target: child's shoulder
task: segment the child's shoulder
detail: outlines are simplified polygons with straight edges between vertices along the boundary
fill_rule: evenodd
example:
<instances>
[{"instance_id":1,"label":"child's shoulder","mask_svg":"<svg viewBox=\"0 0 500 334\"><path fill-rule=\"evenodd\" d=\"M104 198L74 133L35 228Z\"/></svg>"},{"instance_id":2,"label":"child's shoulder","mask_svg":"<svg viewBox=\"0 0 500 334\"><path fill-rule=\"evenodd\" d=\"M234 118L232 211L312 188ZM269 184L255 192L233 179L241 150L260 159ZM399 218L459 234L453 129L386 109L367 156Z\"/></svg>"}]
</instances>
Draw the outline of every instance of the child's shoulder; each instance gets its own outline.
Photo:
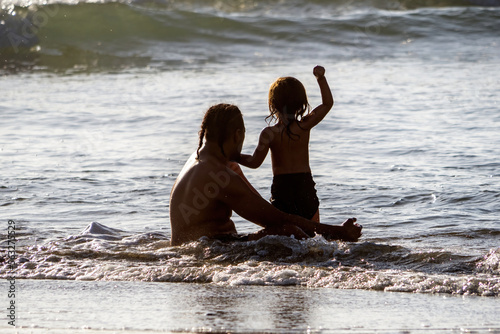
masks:
<instances>
[{"instance_id":1,"label":"child's shoulder","mask_svg":"<svg viewBox=\"0 0 500 334\"><path fill-rule=\"evenodd\" d=\"M283 123L282 122L278 122L272 125L267 126L265 129L268 129L268 131L279 131L283 129L284 127Z\"/></svg>"},{"instance_id":2,"label":"child's shoulder","mask_svg":"<svg viewBox=\"0 0 500 334\"><path fill-rule=\"evenodd\" d=\"M276 124L274 125L270 125L266 127L261 131L261 135L266 135L272 137L273 135L274 134L279 133L281 130L281 126L280 124Z\"/></svg>"}]
</instances>

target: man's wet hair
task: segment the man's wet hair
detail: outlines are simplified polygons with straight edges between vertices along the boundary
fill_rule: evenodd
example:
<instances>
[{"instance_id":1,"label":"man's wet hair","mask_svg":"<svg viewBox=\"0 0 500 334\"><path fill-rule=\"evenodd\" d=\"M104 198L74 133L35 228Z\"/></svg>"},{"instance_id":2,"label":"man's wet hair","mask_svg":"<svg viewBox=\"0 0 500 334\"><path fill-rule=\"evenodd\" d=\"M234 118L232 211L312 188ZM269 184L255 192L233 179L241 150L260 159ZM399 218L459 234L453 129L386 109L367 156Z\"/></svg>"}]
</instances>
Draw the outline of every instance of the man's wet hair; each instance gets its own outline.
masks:
<instances>
[{"instance_id":1,"label":"man's wet hair","mask_svg":"<svg viewBox=\"0 0 500 334\"><path fill-rule=\"evenodd\" d=\"M237 106L229 104L218 104L210 107L206 112L201 125L201 129L199 132L199 145L197 151L197 158L199 158L199 151L202 147L204 138L207 140L217 142L223 155L226 156L223 147L224 141L232 135L235 131L244 127L242 114Z\"/></svg>"}]
</instances>

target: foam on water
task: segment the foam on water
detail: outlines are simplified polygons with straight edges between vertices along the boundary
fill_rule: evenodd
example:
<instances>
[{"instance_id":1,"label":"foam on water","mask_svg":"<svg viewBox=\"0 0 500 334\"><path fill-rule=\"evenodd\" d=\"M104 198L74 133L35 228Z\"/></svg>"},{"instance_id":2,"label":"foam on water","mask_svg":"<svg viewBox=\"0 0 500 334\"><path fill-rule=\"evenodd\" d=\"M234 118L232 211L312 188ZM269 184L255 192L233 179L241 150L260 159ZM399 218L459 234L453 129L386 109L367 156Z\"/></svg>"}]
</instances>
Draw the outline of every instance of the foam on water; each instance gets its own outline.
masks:
<instances>
[{"instance_id":1,"label":"foam on water","mask_svg":"<svg viewBox=\"0 0 500 334\"><path fill-rule=\"evenodd\" d=\"M0 0L0 165L0 204L3 220L0 229L6 232L7 219L16 223L16 271L12 273L6 262L7 240L0 240L0 281L15 274L20 333L73 333L109 331L131 333L173 332L388 333L498 332L500 181L499 46L498 41L499 7L484 7L499 1L491 0L388 1L380 0L255 1L251 0L140 0L134 1ZM243 112L247 133L243 153L253 152L268 113L267 96L269 86L278 76L293 75L304 83L312 107L322 101L311 69L318 63L326 67L336 105L311 135L310 161L320 200L321 222L334 224L355 216L365 228L359 243L328 242L319 236L305 241L271 236L255 242L227 243L204 239L177 247L170 247L168 194L183 164L198 145L197 135L204 110L216 102L236 103ZM244 170L251 183L267 199L273 173L268 159L259 170ZM234 215L233 219L240 233L252 233L259 227ZM12 329L0 322L0 332Z\"/></svg>"},{"instance_id":2,"label":"foam on water","mask_svg":"<svg viewBox=\"0 0 500 334\"><path fill-rule=\"evenodd\" d=\"M500 291L499 261L500 249L496 249L478 258L441 251L415 251L403 247L369 242L353 243L328 242L320 236L302 241L287 237L269 236L257 241L224 243L204 238L178 247L171 247L167 238L159 232L133 235L93 222L81 234L35 246L28 247L25 253L19 256L16 277L32 279L99 280L208 283L231 286L261 285L286 286L329 287L345 289L365 289L372 290L490 296L498 296ZM4 265L0 273L2 277L9 277L8 265Z\"/></svg>"},{"instance_id":3,"label":"foam on water","mask_svg":"<svg viewBox=\"0 0 500 334\"><path fill-rule=\"evenodd\" d=\"M0 78L2 124L0 196L4 216L16 222L18 278L75 281L199 282L221 287L288 286L499 296L499 283L499 151L498 8L470 6L460 1L389 1L286 1L239 1L233 9L227 1L42 2L34 6L3 1L0 20L0 40L3 48L7 34L21 30L38 19L37 33L24 41L27 47L18 53L0 50L5 75ZM359 244L328 242L319 236L305 241L271 236L260 241L227 244L204 239L175 248L169 245L168 193L188 156L195 150L202 113L211 103L234 102L243 110L247 131L244 153L253 151L267 112L267 89L276 76L294 75L304 83L312 106L321 101L311 69L317 63L324 65L335 96L335 107L311 135L311 167L317 184L322 222L333 223L355 216L366 228ZM268 198L272 175L269 160L260 169L244 172L262 195ZM240 233L253 232L257 227L237 216L233 218ZM4 260L0 277L10 275Z\"/></svg>"}]
</instances>

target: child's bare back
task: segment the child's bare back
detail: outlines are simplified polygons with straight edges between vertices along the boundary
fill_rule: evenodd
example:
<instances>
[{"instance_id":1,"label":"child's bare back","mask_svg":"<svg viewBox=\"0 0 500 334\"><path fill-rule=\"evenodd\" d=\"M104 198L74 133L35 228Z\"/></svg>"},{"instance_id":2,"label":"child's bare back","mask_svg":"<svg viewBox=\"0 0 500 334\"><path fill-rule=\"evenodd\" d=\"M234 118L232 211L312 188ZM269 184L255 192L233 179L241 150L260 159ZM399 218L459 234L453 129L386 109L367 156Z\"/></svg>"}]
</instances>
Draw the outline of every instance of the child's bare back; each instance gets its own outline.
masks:
<instances>
[{"instance_id":1,"label":"child's bare back","mask_svg":"<svg viewBox=\"0 0 500 334\"><path fill-rule=\"evenodd\" d=\"M285 130L285 126L282 124L278 124L268 127L263 130L263 133L270 138L269 148L271 152L272 165L273 175L312 172L309 163L309 145L310 131L299 127L300 123L295 121L290 127L290 131L291 131L298 136L295 138L291 138L287 135L282 135Z\"/></svg>"}]
</instances>

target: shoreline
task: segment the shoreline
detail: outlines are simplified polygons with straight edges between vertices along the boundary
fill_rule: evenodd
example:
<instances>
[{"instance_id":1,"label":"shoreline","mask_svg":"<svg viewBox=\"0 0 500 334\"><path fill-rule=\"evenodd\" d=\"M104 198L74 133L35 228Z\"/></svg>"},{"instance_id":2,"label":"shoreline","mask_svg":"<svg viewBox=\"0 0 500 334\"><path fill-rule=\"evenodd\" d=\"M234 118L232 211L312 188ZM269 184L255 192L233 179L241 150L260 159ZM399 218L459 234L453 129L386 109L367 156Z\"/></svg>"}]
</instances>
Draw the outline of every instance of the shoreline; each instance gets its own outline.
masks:
<instances>
[{"instance_id":1,"label":"shoreline","mask_svg":"<svg viewBox=\"0 0 500 334\"><path fill-rule=\"evenodd\" d=\"M322 288L264 286L222 287L214 284L95 281L24 280L18 280L17 316L15 329L7 326L6 322L0 325L0 331L9 330L16 333L92 333L204 333L208 332L241 333L283 333L306 332L337 333L371 333L375 332L392 333L432 333L472 331L476 332L500 333L500 322L497 318L498 299L488 297L437 295Z\"/></svg>"}]
</instances>

